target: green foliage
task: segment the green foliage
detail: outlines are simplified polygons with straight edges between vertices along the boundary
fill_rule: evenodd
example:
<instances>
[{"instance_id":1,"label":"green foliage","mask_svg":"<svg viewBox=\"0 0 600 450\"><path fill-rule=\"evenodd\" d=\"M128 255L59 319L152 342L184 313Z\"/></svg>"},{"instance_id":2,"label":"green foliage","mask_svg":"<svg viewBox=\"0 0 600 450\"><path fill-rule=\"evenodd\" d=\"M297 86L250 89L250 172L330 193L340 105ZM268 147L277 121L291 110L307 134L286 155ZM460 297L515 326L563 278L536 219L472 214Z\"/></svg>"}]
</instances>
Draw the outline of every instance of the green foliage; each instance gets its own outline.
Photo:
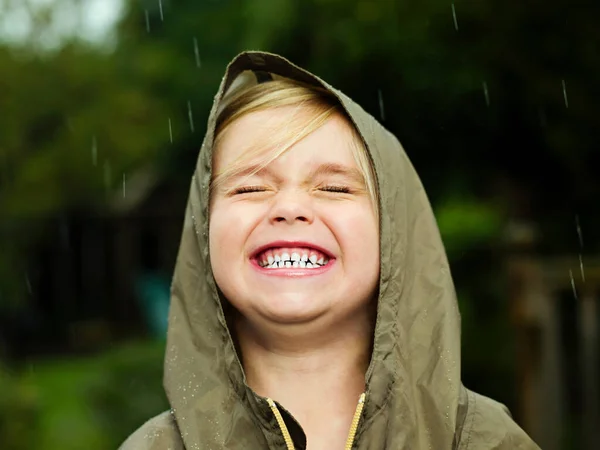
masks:
<instances>
[{"instance_id":1,"label":"green foliage","mask_svg":"<svg viewBox=\"0 0 600 450\"><path fill-rule=\"evenodd\" d=\"M438 203L435 212L438 224L448 255L450 259L458 257L460 253L469 251L480 246L485 245L491 241L499 238L503 230L504 221L498 206L465 198L449 198Z\"/></svg>"},{"instance_id":2,"label":"green foliage","mask_svg":"<svg viewBox=\"0 0 600 450\"><path fill-rule=\"evenodd\" d=\"M9 448L13 450L28 450L35 447L36 437L30 430L38 428L41 414L41 410L35 387L19 379L0 365L0 442L3 448Z\"/></svg>"},{"instance_id":3,"label":"green foliage","mask_svg":"<svg viewBox=\"0 0 600 450\"><path fill-rule=\"evenodd\" d=\"M110 448L115 448L134 430L154 415L166 410L168 406L162 386L163 360L163 347L159 345L148 347L133 346L121 349L107 356L102 363L111 369L106 373L102 380L91 387L87 394L89 406L94 412L94 419L99 424L105 435L111 437Z\"/></svg>"},{"instance_id":4,"label":"green foliage","mask_svg":"<svg viewBox=\"0 0 600 450\"><path fill-rule=\"evenodd\" d=\"M0 48L0 68L6 88L0 96L0 111L10 111L0 125L0 208L2 212L0 266L0 306L7 301L23 297L28 253L39 241L47 219L75 208L99 209L113 194L113 190L121 184L122 174L151 161L158 148L168 140L168 133L162 133L165 107L140 86L124 78L109 56L96 51L71 45L46 58L22 50L21 58L16 58L11 50Z\"/></svg>"},{"instance_id":5,"label":"green foliage","mask_svg":"<svg viewBox=\"0 0 600 450\"><path fill-rule=\"evenodd\" d=\"M47 450L78 450L84 448L91 450L116 449L131 433L152 416L169 408L162 387L162 357L165 346L161 343L142 342L127 345L94 357L48 362L30 362L27 368L16 374L10 375L0 371L0 442L3 448L14 450L26 449Z\"/></svg>"},{"instance_id":6,"label":"green foliage","mask_svg":"<svg viewBox=\"0 0 600 450\"><path fill-rule=\"evenodd\" d=\"M517 140L529 149L534 162L521 182L526 189L553 177L566 193L576 190L582 199L593 197L593 175L584 159L594 148L588 136L597 115L592 91L599 67L593 63L590 35L595 28L580 10L563 11L556 5L539 8L506 5L499 2L449 4L440 0L416 3L355 0L239 0L162 2L162 11L156 0L129 0L118 28L114 48L93 46L72 38L61 48L44 52L33 38L21 44L0 46L0 68L2 75L1 111L9 111L0 125L0 208L4 219L0 227L0 305L26 299L23 280L31 250L40 240L47 219L73 209L102 209L124 174L153 164L177 182L189 179L212 99L226 63L242 49L260 49L280 53L320 75L349 94L377 117L385 110L385 125L401 138L435 202L441 193L454 192L453 174L459 173L469 187L482 186L482 178L508 172L521 155L520 145L507 145ZM544 157L556 161L554 173L538 174ZM36 28L49 25L51 6L37 18ZM446 237L446 243L458 250L463 244L463 237ZM581 26L571 34L566 21L556 22L562 16ZM564 81L569 93L569 118L565 117ZM504 130L514 120L528 129ZM539 129L540 113L548 127ZM557 40L557 29L567 37ZM532 27L533 22L544 24L543 28ZM463 201L459 192L454 201Z\"/></svg>"},{"instance_id":7,"label":"green foliage","mask_svg":"<svg viewBox=\"0 0 600 450\"><path fill-rule=\"evenodd\" d=\"M39 248L50 220L75 209L86 212L106 209L125 174L154 165L173 183L187 183L192 172L210 106L227 62L240 50L257 49L279 53L314 72L355 99L400 138L431 196L457 284L463 317L465 374L484 392L510 390L509 381L494 381L511 373L511 344L498 250L504 219L514 213L537 221L552 250L569 251L575 210L593 212L582 219L588 230L600 224L594 209L600 192L595 134L597 129L600 66L596 53L598 2L572 9L559 2L413 2L378 2L367 0L163 0L163 19L157 0L128 0L112 47L93 46L74 39L51 51L42 50L37 32L26 42L0 45L0 308L19 305L28 300L26 277L33 250ZM89 361L37 366L33 374L0 375L0 415L1 442L20 433L21 426L33 431L7 448L27 448L30 435L38 449L109 448L153 413L161 409L160 356L126 351ZM600 247L600 240L586 234L586 250ZM53 17L45 11L35 31Z\"/></svg>"}]
</instances>

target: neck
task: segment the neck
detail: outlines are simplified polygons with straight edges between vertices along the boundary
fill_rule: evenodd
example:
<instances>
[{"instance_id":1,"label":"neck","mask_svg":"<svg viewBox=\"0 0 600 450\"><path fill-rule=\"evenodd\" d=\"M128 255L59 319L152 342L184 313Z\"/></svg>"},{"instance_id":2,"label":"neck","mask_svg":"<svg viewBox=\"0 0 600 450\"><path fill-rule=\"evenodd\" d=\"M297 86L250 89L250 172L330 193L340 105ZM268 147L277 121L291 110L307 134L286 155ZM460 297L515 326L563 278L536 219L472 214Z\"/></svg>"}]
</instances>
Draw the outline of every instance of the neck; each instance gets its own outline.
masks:
<instances>
[{"instance_id":1,"label":"neck","mask_svg":"<svg viewBox=\"0 0 600 450\"><path fill-rule=\"evenodd\" d=\"M331 428L333 420L337 421L341 430L346 434L359 398L365 389L365 374L370 360L373 324L372 317L366 312L359 320L333 326L291 325L272 327L254 326L242 317L237 320L236 327L243 364L248 384L259 396L270 397L279 402L294 415L309 434L311 429L315 430L326 425Z\"/></svg>"}]
</instances>

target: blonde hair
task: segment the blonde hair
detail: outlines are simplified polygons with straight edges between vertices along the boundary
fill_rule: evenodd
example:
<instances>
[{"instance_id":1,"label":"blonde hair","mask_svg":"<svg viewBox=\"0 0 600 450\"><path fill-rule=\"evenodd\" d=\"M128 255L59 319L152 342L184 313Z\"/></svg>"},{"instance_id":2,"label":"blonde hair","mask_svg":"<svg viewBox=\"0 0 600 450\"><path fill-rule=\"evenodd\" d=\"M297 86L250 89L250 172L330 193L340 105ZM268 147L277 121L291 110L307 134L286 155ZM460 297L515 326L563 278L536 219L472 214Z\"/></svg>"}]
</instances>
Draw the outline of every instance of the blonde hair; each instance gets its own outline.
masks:
<instances>
[{"instance_id":1,"label":"blonde hair","mask_svg":"<svg viewBox=\"0 0 600 450\"><path fill-rule=\"evenodd\" d=\"M316 130L335 114L344 117L352 132L352 153L363 178L376 215L378 217L379 203L376 175L371 160L361 136L335 95L326 89L287 79L278 79L239 90L229 99L217 118L213 149L218 152L219 143L229 127L238 119L250 113L275 108L292 106L297 108L287 126L269 131L269 136L263 136L232 164L219 173L213 174L210 188L212 193L225 180L240 174L248 161L257 158L260 162L256 171L267 166L301 140ZM264 141L268 142L270 151L265 151Z\"/></svg>"}]
</instances>

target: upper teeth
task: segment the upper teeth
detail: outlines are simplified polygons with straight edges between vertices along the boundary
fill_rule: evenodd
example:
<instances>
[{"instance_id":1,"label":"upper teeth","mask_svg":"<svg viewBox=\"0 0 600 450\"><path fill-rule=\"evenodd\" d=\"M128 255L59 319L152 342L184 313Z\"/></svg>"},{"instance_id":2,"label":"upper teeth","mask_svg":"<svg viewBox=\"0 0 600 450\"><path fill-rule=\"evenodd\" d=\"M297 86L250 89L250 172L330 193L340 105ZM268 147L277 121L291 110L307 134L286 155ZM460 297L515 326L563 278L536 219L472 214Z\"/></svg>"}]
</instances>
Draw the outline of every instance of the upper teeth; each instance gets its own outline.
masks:
<instances>
[{"instance_id":1,"label":"upper teeth","mask_svg":"<svg viewBox=\"0 0 600 450\"><path fill-rule=\"evenodd\" d=\"M258 256L258 262L260 266L267 268L291 267L310 268L316 268L327 264L329 260L326 255L311 249L269 249Z\"/></svg>"}]
</instances>

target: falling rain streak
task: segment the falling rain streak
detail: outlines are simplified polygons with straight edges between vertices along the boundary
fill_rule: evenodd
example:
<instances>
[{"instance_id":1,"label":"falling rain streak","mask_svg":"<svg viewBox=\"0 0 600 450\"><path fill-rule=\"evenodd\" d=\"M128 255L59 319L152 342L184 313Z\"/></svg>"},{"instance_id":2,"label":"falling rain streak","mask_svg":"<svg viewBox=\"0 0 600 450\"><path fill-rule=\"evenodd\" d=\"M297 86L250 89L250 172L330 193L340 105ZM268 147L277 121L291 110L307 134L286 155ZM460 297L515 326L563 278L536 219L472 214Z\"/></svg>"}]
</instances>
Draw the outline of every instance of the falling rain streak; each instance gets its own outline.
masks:
<instances>
[{"instance_id":1,"label":"falling rain streak","mask_svg":"<svg viewBox=\"0 0 600 450\"><path fill-rule=\"evenodd\" d=\"M576 300L578 299L577 292L574 279L573 274L571 269L569 269L570 279L574 297Z\"/></svg>"},{"instance_id":2,"label":"falling rain streak","mask_svg":"<svg viewBox=\"0 0 600 450\"><path fill-rule=\"evenodd\" d=\"M582 253L583 249L583 239L582 234L581 227L578 214L575 217L576 226L578 237L580 250L579 255L579 261L581 274L583 282L585 282L585 274L584 270Z\"/></svg>"},{"instance_id":3,"label":"falling rain streak","mask_svg":"<svg viewBox=\"0 0 600 450\"><path fill-rule=\"evenodd\" d=\"M194 132L194 125L192 109L190 100L189 102L188 100L188 116L190 124L191 131Z\"/></svg>"},{"instance_id":4,"label":"falling rain streak","mask_svg":"<svg viewBox=\"0 0 600 450\"><path fill-rule=\"evenodd\" d=\"M454 4L454 3L451 4L452 10L452 12L454 24L455 30L458 31L458 23L457 19L456 10Z\"/></svg>"},{"instance_id":5,"label":"falling rain streak","mask_svg":"<svg viewBox=\"0 0 600 450\"><path fill-rule=\"evenodd\" d=\"M385 112L383 99L382 92L379 88L378 92L378 96L380 112L380 116L382 121L385 121Z\"/></svg>"},{"instance_id":6,"label":"falling rain streak","mask_svg":"<svg viewBox=\"0 0 600 450\"><path fill-rule=\"evenodd\" d=\"M122 176L122 195L124 199L126 196L126 175L125 172Z\"/></svg>"},{"instance_id":7,"label":"falling rain streak","mask_svg":"<svg viewBox=\"0 0 600 450\"><path fill-rule=\"evenodd\" d=\"M161 21L164 21L164 17L163 8L162 0L159 0L159 8Z\"/></svg>"},{"instance_id":8,"label":"falling rain streak","mask_svg":"<svg viewBox=\"0 0 600 450\"><path fill-rule=\"evenodd\" d=\"M196 64L199 69L201 66L200 56L199 51L198 42L196 37L194 37L193 41L194 45L194 49Z\"/></svg>"},{"instance_id":9,"label":"falling rain streak","mask_svg":"<svg viewBox=\"0 0 600 450\"><path fill-rule=\"evenodd\" d=\"M94 166L98 165L97 164L97 140L95 136L92 139L92 161Z\"/></svg>"},{"instance_id":10,"label":"falling rain streak","mask_svg":"<svg viewBox=\"0 0 600 450\"><path fill-rule=\"evenodd\" d=\"M26 273L25 280L26 278L26 283L28 294L31 295L32 293L32 288L28 273L27 275Z\"/></svg>"},{"instance_id":11,"label":"falling rain streak","mask_svg":"<svg viewBox=\"0 0 600 450\"><path fill-rule=\"evenodd\" d=\"M566 83L564 79L563 78L562 83L563 92L564 100L566 108L569 108L568 97L567 98Z\"/></svg>"},{"instance_id":12,"label":"falling rain streak","mask_svg":"<svg viewBox=\"0 0 600 450\"><path fill-rule=\"evenodd\" d=\"M577 214L575 217L577 233L578 235L579 243L581 250L583 247L583 241L581 227L579 217Z\"/></svg>"},{"instance_id":13,"label":"falling rain streak","mask_svg":"<svg viewBox=\"0 0 600 450\"><path fill-rule=\"evenodd\" d=\"M485 98L486 105L489 107L490 106L489 93L487 83L484 81L482 84L483 89Z\"/></svg>"},{"instance_id":14,"label":"falling rain streak","mask_svg":"<svg viewBox=\"0 0 600 450\"><path fill-rule=\"evenodd\" d=\"M172 145L173 141L173 136L172 123L170 117L168 120L169 132L170 142Z\"/></svg>"},{"instance_id":15,"label":"falling rain streak","mask_svg":"<svg viewBox=\"0 0 600 450\"><path fill-rule=\"evenodd\" d=\"M145 14L146 28L148 33L150 33L150 19L148 10L145 10Z\"/></svg>"}]
</instances>

